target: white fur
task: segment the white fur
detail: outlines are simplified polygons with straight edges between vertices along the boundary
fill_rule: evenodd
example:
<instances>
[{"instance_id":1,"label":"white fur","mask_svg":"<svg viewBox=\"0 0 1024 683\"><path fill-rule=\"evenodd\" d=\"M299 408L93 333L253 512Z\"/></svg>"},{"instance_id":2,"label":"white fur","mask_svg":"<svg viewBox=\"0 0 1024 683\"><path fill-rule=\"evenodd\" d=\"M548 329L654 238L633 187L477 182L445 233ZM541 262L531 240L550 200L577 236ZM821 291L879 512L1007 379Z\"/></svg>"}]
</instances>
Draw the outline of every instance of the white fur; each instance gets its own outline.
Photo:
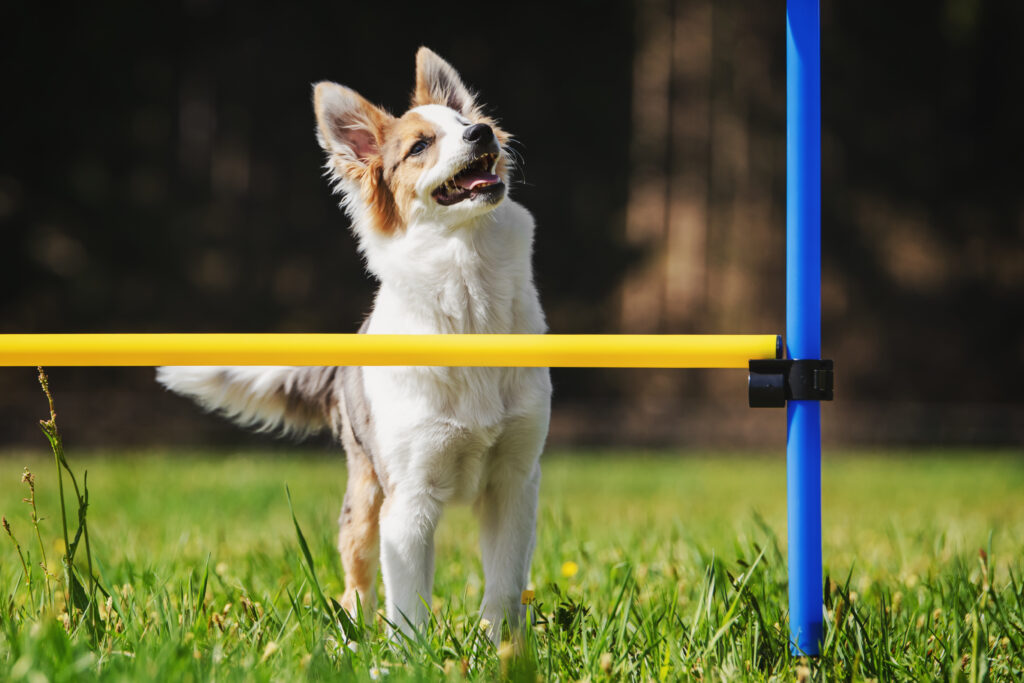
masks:
<instances>
[{"instance_id":1,"label":"white fur","mask_svg":"<svg viewBox=\"0 0 1024 683\"><path fill-rule=\"evenodd\" d=\"M526 587L535 534L540 457L548 430L551 386L547 368L365 367L365 394L372 413L380 462L376 466L387 493L380 519L381 557L389 620L407 632L426 623L434 572L433 536L445 503L471 502L481 521L481 545L486 583L481 615L492 623L491 637L498 638L503 617L515 626L522 619L521 593ZM496 205L472 198L446 208L431 198L431 191L463 166L471 151L462 136L470 115L433 103L414 110L443 132L438 139L440 150L435 167L422 172L403 229L388 234L375 229L355 181L336 170L357 157L352 148L320 136L369 271L380 281L367 334L544 333L547 328L532 277L533 218L523 207L507 198ZM172 389L196 397L208 408L219 409L245 423L272 426L282 414L278 390L287 379L289 368L162 368L158 379ZM322 107L352 108L353 97L344 88Z\"/></svg>"},{"instance_id":2,"label":"white fur","mask_svg":"<svg viewBox=\"0 0 1024 683\"><path fill-rule=\"evenodd\" d=\"M243 426L254 427L261 432L279 430L281 434L303 436L322 429L326 422L308 410L299 415L290 414L287 404L287 397L292 391L300 368L281 366L199 367L180 367L162 367L157 369L157 381L175 392L192 397L207 410L220 412Z\"/></svg>"}]
</instances>

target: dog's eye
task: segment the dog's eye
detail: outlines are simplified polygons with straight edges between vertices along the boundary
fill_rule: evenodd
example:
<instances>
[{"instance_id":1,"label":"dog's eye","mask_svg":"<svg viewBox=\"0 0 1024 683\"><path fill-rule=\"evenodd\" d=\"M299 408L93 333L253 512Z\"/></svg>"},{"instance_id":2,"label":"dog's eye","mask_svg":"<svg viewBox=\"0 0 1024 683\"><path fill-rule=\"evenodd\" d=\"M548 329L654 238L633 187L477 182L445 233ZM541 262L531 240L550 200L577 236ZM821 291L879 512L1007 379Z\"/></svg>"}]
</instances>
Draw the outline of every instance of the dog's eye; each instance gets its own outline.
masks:
<instances>
[{"instance_id":1,"label":"dog's eye","mask_svg":"<svg viewBox=\"0 0 1024 683\"><path fill-rule=\"evenodd\" d=\"M406 156L415 156L421 154L429 145L429 140L421 139L412 146Z\"/></svg>"}]
</instances>

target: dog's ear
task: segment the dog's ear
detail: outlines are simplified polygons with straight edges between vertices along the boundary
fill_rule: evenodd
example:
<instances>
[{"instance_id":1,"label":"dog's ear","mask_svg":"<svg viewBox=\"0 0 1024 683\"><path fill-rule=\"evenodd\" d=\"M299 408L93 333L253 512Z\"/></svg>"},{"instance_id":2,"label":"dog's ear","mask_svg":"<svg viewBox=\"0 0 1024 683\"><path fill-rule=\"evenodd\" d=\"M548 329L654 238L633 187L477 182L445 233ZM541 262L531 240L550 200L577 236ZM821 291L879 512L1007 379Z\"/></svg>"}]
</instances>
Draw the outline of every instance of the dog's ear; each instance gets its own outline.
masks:
<instances>
[{"instance_id":1,"label":"dog's ear","mask_svg":"<svg viewBox=\"0 0 1024 683\"><path fill-rule=\"evenodd\" d=\"M412 107L430 104L437 104L449 107L467 116L477 114L477 106L474 94L465 86L456 70L442 58L426 47L420 47L416 56L416 81L412 99Z\"/></svg>"},{"instance_id":2,"label":"dog's ear","mask_svg":"<svg viewBox=\"0 0 1024 683\"><path fill-rule=\"evenodd\" d=\"M316 84L314 88L314 106L318 127L318 139L322 147L328 154L342 156L346 161L367 164L375 157L379 156L385 130L392 119L390 115L366 100L352 89L327 81Z\"/></svg>"},{"instance_id":3,"label":"dog's ear","mask_svg":"<svg viewBox=\"0 0 1024 683\"><path fill-rule=\"evenodd\" d=\"M399 213L392 194L383 177L383 162L381 151L386 131L394 120L388 113L370 103L353 90L331 82L319 82L314 89L314 106L318 127L317 138L328 156L328 166L334 179L355 183L358 190L352 191L350 187L339 185L338 189L351 193L346 202L358 195L367 209L370 226L387 235L394 232L400 227Z\"/></svg>"}]
</instances>

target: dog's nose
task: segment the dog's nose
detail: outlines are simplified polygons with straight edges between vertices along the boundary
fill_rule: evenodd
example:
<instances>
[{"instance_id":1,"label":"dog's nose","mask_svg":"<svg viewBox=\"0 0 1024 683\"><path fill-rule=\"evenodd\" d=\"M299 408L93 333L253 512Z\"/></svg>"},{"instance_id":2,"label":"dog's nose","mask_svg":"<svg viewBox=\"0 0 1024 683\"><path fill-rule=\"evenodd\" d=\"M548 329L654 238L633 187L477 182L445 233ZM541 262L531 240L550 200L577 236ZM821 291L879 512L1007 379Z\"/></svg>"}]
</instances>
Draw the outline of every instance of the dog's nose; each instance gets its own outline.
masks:
<instances>
[{"instance_id":1,"label":"dog's nose","mask_svg":"<svg viewBox=\"0 0 1024 683\"><path fill-rule=\"evenodd\" d=\"M471 143L485 143L491 141L494 137L493 131L489 125L483 124L474 124L465 129L463 136L464 140Z\"/></svg>"}]
</instances>

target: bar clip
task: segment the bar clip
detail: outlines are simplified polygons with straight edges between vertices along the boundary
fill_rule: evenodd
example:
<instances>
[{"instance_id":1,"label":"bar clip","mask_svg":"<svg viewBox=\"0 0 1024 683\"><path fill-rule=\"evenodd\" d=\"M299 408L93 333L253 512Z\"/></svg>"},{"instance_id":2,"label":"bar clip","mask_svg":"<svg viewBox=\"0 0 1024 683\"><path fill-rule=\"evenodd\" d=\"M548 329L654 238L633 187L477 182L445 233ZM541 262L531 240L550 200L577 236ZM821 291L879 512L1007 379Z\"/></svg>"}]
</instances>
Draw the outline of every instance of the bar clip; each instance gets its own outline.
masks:
<instances>
[{"instance_id":1,"label":"bar clip","mask_svg":"<svg viewBox=\"0 0 1024 683\"><path fill-rule=\"evenodd\" d=\"M787 400L805 400L832 401L834 376L832 360L809 359L777 359L775 360L749 360L748 397L750 407L758 408L769 407L784 407Z\"/></svg>"}]
</instances>

